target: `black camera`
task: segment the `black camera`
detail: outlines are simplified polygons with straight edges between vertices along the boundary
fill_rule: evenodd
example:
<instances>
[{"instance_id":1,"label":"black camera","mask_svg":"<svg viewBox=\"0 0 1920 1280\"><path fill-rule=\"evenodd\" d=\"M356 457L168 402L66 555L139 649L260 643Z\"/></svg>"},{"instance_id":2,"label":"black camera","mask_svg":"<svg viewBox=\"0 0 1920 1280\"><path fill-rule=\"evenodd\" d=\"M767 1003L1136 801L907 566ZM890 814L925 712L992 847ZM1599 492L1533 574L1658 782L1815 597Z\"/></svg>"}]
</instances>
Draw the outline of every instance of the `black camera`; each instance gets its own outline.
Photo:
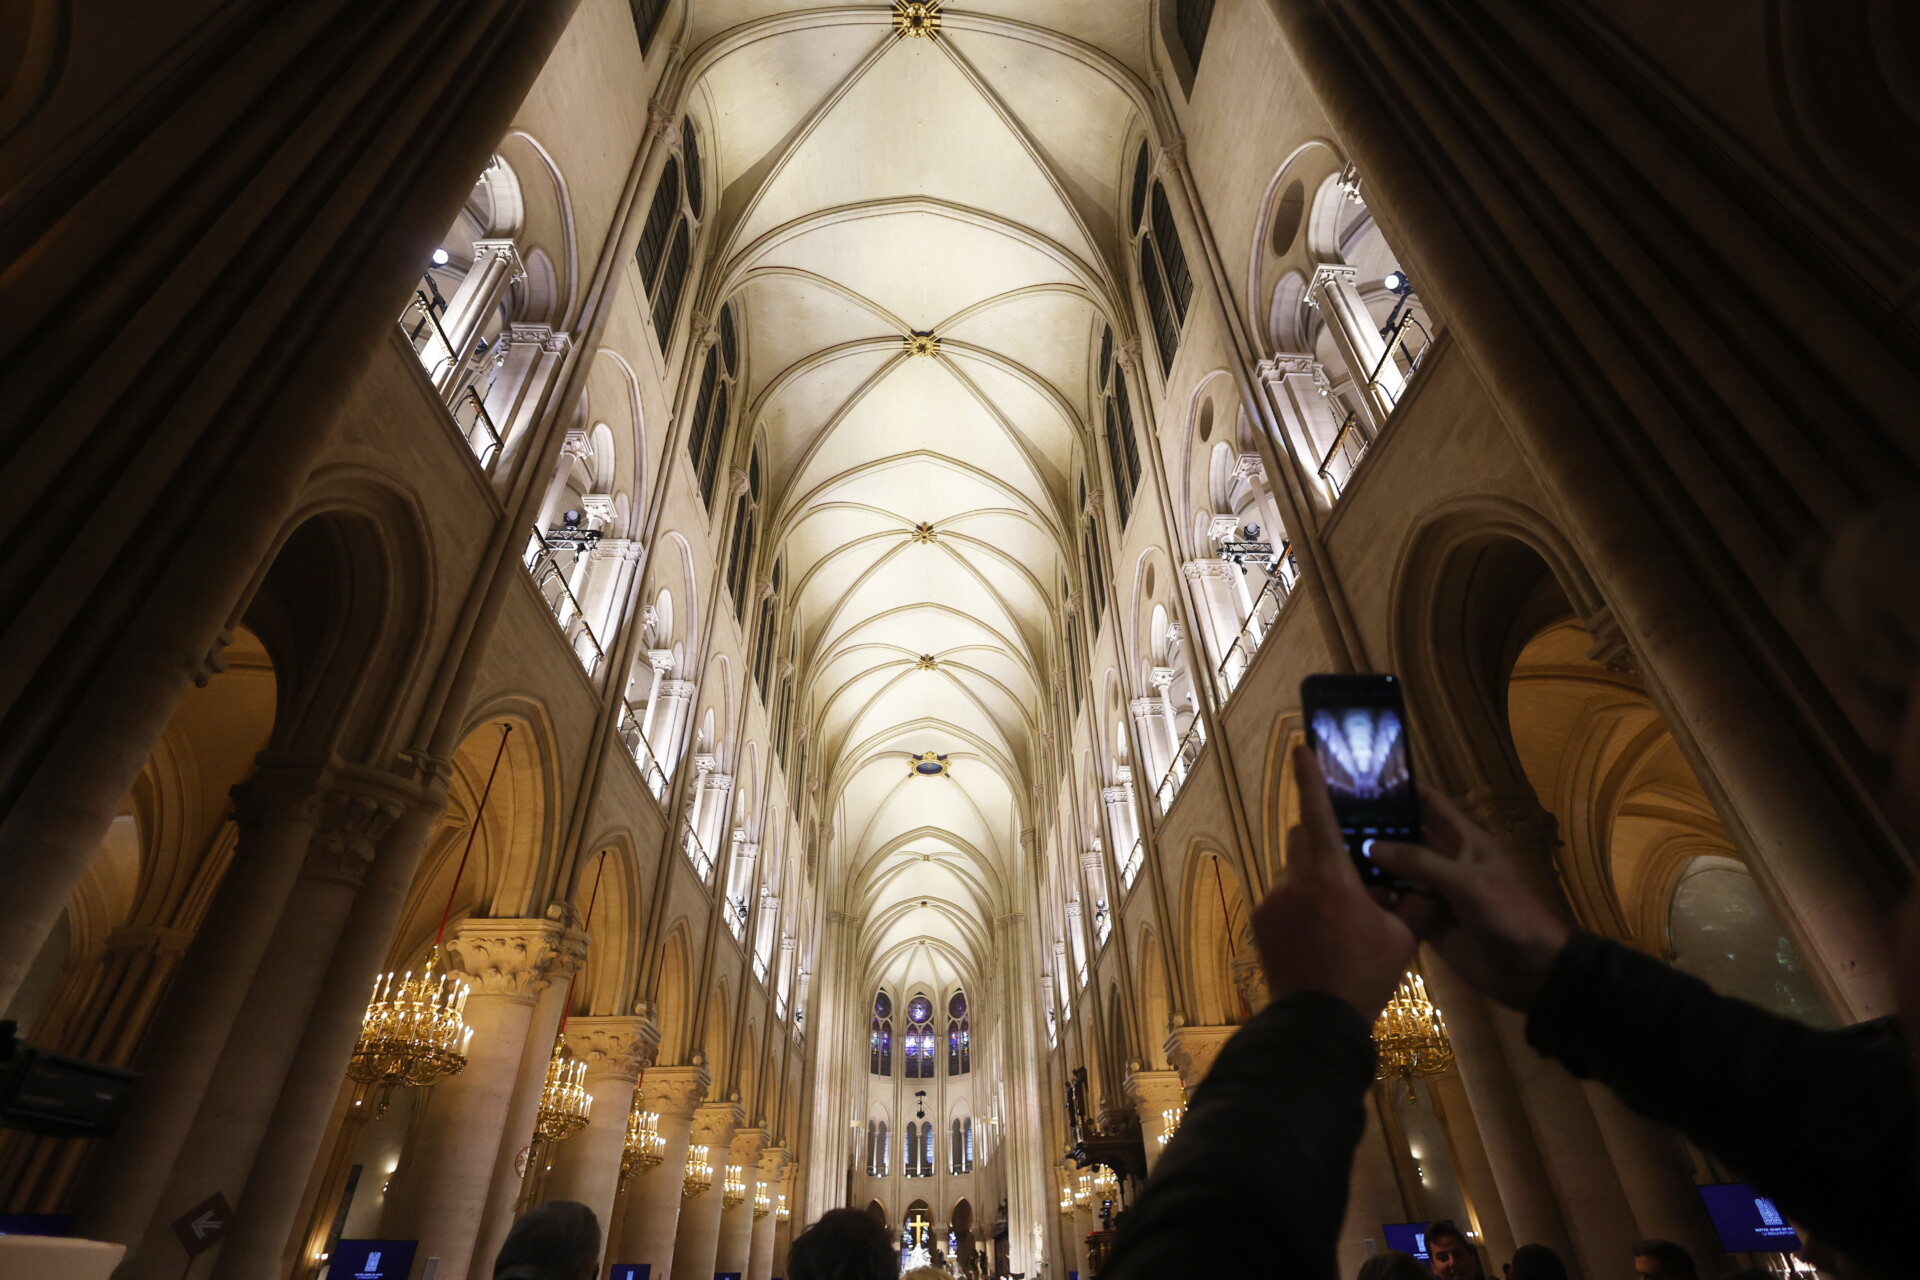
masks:
<instances>
[{"instance_id":1,"label":"black camera","mask_svg":"<svg viewBox=\"0 0 1920 1280\"><path fill-rule=\"evenodd\" d=\"M0 1021L0 1127L54 1137L94 1137L110 1135L124 1119L138 1075L133 1072L30 1047L17 1036L15 1021Z\"/></svg>"}]
</instances>

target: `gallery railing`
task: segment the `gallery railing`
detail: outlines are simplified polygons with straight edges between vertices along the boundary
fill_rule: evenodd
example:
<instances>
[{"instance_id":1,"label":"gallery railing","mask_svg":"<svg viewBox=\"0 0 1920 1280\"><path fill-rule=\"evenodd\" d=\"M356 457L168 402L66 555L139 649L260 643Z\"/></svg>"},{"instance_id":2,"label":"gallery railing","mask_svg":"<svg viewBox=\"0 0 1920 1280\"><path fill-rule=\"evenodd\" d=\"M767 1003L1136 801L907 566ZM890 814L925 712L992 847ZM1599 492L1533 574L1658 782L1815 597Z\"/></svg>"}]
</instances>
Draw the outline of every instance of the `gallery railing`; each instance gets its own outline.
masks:
<instances>
[{"instance_id":1,"label":"gallery railing","mask_svg":"<svg viewBox=\"0 0 1920 1280\"><path fill-rule=\"evenodd\" d=\"M526 564L536 588L544 599L563 634L590 677L596 674L605 657L603 649L591 629L552 547L548 545L544 534L535 526L528 550Z\"/></svg>"},{"instance_id":2,"label":"gallery railing","mask_svg":"<svg viewBox=\"0 0 1920 1280\"><path fill-rule=\"evenodd\" d=\"M1283 605L1297 583L1299 571L1289 542L1283 542L1269 577L1256 595L1245 620L1228 646L1218 669L1221 684L1226 694L1231 695L1276 621Z\"/></svg>"}]
</instances>

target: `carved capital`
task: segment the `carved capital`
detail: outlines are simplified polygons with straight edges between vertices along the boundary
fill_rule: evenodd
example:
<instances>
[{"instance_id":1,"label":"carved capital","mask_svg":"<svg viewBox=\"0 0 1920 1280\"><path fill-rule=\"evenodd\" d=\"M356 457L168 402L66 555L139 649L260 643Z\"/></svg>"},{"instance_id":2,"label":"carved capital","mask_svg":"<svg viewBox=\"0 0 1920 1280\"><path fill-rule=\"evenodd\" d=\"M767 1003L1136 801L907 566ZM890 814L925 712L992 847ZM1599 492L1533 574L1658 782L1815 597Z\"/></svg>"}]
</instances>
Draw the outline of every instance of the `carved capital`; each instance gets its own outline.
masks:
<instances>
[{"instance_id":1,"label":"carved capital","mask_svg":"<svg viewBox=\"0 0 1920 1280\"><path fill-rule=\"evenodd\" d=\"M1082 509L1082 515L1086 518L1093 519L1099 517L1104 501L1104 491L1098 485L1088 486L1085 502Z\"/></svg>"},{"instance_id":2,"label":"carved capital","mask_svg":"<svg viewBox=\"0 0 1920 1280\"><path fill-rule=\"evenodd\" d=\"M712 1158L716 1166L725 1163L723 1153L730 1143L735 1129L744 1121L744 1108L736 1101L722 1101L705 1103L694 1111L691 1141L696 1144L708 1146L713 1153ZM716 1167L716 1176L721 1171Z\"/></svg>"},{"instance_id":3,"label":"carved capital","mask_svg":"<svg viewBox=\"0 0 1920 1280\"><path fill-rule=\"evenodd\" d=\"M649 1018L628 1015L620 1017L573 1017L568 1020L565 1033L568 1046L576 1060L586 1063L586 1077L612 1076L630 1080L637 1078L644 1063L650 1059L658 1045L659 1030Z\"/></svg>"},{"instance_id":4,"label":"carved capital","mask_svg":"<svg viewBox=\"0 0 1920 1280\"><path fill-rule=\"evenodd\" d=\"M784 1146L774 1145L766 1148L759 1157L759 1169L760 1181L764 1184L775 1184L782 1180L791 1158L791 1154Z\"/></svg>"},{"instance_id":5,"label":"carved capital","mask_svg":"<svg viewBox=\"0 0 1920 1280\"><path fill-rule=\"evenodd\" d=\"M1079 616L1083 606L1083 595L1078 592L1070 592L1066 595L1063 605L1065 615L1070 618Z\"/></svg>"},{"instance_id":6,"label":"carved capital","mask_svg":"<svg viewBox=\"0 0 1920 1280\"><path fill-rule=\"evenodd\" d=\"M1143 1120L1157 1119L1164 1111L1185 1106L1187 1094L1176 1071L1147 1071L1136 1067L1124 1077L1125 1094Z\"/></svg>"},{"instance_id":7,"label":"carved capital","mask_svg":"<svg viewBox=\"0 0 1920 1280\"><path fill-rule=\"evenodd\" d=\"M1347 264L1323 264L1317 265L1309 283L1306 295L1309 305L1318 308L1327 289L1341 286L1357 287L1357 269Z\"/></svg>"},{"instance_id":8,"label":"carved capital","mask_svg":"<svg viewBox=\"0 0 1920 1280\"><path fill-rule=\"evenodd\" d=\"M757 576L755 582L756 593L759 600L763 602L772 599L775 593L775 585L770 576L763 574Z\"/></svg>"},{"instance_id":9,"label":"carved capital","mask_svg":"<svg viewBox=\"0 0 1920 1280\"><path fill-rule=\"evenodd\" d=\"M736 1129L729 1146L727 1163L738 1165L744 1169L757 1164L770 1139L769 1131L763 1127Z\"/></svg>"},{"instance_id":10,"label":"carved capital","mask_svg":"<svg viewBox=\"0 0 1920 1280\"><path fill-rule=\"evenodd\" d=\"M314 832L302 870L303 876L336 881L359 888L382 839L406 807L402 798L389 788L343 781L328 790L319 798Z\"/></svg>"},{"instance_id":11,"label":"carved capital","mask_svg":"<svg viewBox=\"0 0 1920 1280\"><path fill-rule=\"evenodd\" d=\"M1116 350L1119 361L1127 372L1136 378L1140 376L1142 365L1142 340L1136 336L1119 343Z\"/></svg>"},{"instance_id":12,"label":"carved capital","mask_svg":"<svg viewBox=\"0 0 1920 1280\"><path fill-rule=\"evenodd\" d=\"M1130 701L1129 708L1136 719L1147 719L1166 715L1167 706L1163 699L1151 697L1140 697Z\"/></svg>"},{"instance_id":13,"label":"carved capital","mask_svg":"<svg viewBox=\"0 0 1920 1280\"><path fill-rule=\"evenodd\" d=\"M1116 785L1103 788L1101 794L1103 801L1108 804L1124 804L1130 799L1130 788L1125 785Z\"/></svg>"},{"instance_id":14,"label":"carved capital","mask_svg":"<svg viewBox=\"0 0 1920 1280\"><path fill-rule=\"evenodd\" d=\"M737 497L746 496L750 493L751 485L750 476L745 469L738 467L729 468L728 474L729 488L733 495Z\"/></svg>"},{"instance_id":15,"label":"carved capital","mask_svg":"<svg viewBox=\"0 0 1920 1280\"><path fill-rule=\"evenodd\" d=\"M450 972L469 984L475 995L497 995L532 1001L553 981L571 976L584 961L587 935L558 922L541 919L468 919L445 945L446 962Z\"/></svg>"},{"instance_id":16,"label":"carved capital","mask_svg":"<svg viewBox=\"0 0 1920 1280\"><path fill-rule=\"evenodd\" d=\"M1164 691L1170 688L1175 676L1173 669L1169 667L1159 666L1151 669L1149 673L1149 683L1152 688ZM1170 626L1169 633L1169 639L1173 638Z\"/></svg>"},{"instance_id":17,"label":"carved capital","mask_svg":"<svg viewBox=\"0 0 1920 1280\"><path fill-rule=\"evenodd\" d=\"M646 1109L663 1114L690 1115L704 1103L711 1081L707 1069L700 1065L649 1068L640 1083L646 1100Z\"/></svg>"},{"instance_id":18,"label":"carved capital","mask_svg":"<svg viewBox=\"0 0 1920 1280\"><path fill-rule=\"evenodd\" d=\"M1225 1043L1238 1031L1237 1027L1203 1027L1175 1026L1169 1031L1164 1047L1168 1060L1175 1068L1189 1093L1204 1079Z\"/></svg>"},{"instance_id":19,"label":"carved capital","mask_svg":"<svg viewBox=\"0 0 1920 1280\"><path fill-rule=\"evenodd\" d=\"M672 699L691 700L695 694L696 686L694 682L685 680L667 680L662 682L661 693L663 698Z\"/></svg>"},{"instance_id":20,"label":"carved capital","mask_svg":"<svg viewBox=\"0 0 1920 1280\"><path fill-rule=\"evenodd\" d=\"M1167 177L1175 177L1186 163L1187 155L1187 144L1184 136L1175 136L1161 150L1157 167L1158 176Z\"/></svg>"},{"instance_id":21,"label":"carved capital","mask_svg":"<svg viewBox=\"0 0 1920 1280\"><path fill-rule=\"evenodd\" d=\"M1640 675L1638 660L1616 617L1610 608L1599 604L1581 621L1593 640L1586 656L1617 674Z\"/></svg>"},{"instance_id":22,"label":"carved capital","mask_svg":"<svg viewBox=\"0 0 1920 1280\"><path fill-rule=\"evenodd\" d=\"M1239 455L1236 466L1237 474L1252 482L1263 485L1267 482L1267 476L1264 459L1258 453L1246 453Z\"/></svg>"},{"instance_id":23,"label":"carved capital","mask_svg":"<svg viewBox=\"0 0 1920 1280\"><path fill-rule=\"evenodd\" d=\"M581 509L589 529L603 529L615 516L615 499L613 494L586 494L581 496Z\"/></svg>"},{"instance_id":24,"label":"carved capital","mask_svg":"<svg viewBox=\"0 0 1920 1280\"><path fill-rule=\"evenodd\" d=\"M561 450L561 459L578 458L583 459L592 457L591 439L588 432L577 429L570 429L565 433Z\"/></svg>"},{"instance_id":25,"label":"carved capital","mask_svg":"<svg viewBox=\"0 0 1920 1280\"><path fill-rule=\"evenodd\" d=\"M1276 352L1271 358L1261 361L1257 367L1257 374L1264 381L1272 382L1288 376L1305 376L1317 378L1323 375L1325 369L1311 353Z\"/></svg>"},{"instance_id":26,"label":"carved capital","mask_svg":"<svg viewBox=\"0 0 1920 1280\"><path fill-rule=\"evenodd\" d=\"M668 104L658 99L653 99L648 103L647 122L647 133L656 140L665 139L672 135L677 119L677 115Z\"/></svg>"},{"instance_id":27,"label":"carved capital","mask_svg":"<svg viewBox=\"0 0 1920 1280\"><path fill-rule=\"evenodd\" d=\"M515 244L511 239L481 239L475 241L475 255L474 266L477 271L485 258L493 258L502 262L507 268L511 279L515 281L523 280L526 275L525 267Z\"/></svg>"},{"instance_id":28,"label":"carved capital","mask_svg":"<svg viewBox=\"0 0 1920 1280\"><path fill-rule=\"evenodd\" d=\"M1231 568L1225 561L1212 558L1200 558L1184 562L1182 569L1184 575L1188 580L1199 581L1213 579L1225 579L1229 577Z\"/></svg>"},{"instance_id":29,"label":"carved capital","mask_svg":"<svg viewBox=\"0 0 1920 1280\"><path fill-rule=\"evenodd\" d=\"M1524 857L1544 857L1550 861L1562 842L1559 838L1556 819L1529 797L1497 795L1483 788L1474 791L1462 799L1461 807L1475 822L1497 838L1511 851Z\"/></svg>"}]
</instances>

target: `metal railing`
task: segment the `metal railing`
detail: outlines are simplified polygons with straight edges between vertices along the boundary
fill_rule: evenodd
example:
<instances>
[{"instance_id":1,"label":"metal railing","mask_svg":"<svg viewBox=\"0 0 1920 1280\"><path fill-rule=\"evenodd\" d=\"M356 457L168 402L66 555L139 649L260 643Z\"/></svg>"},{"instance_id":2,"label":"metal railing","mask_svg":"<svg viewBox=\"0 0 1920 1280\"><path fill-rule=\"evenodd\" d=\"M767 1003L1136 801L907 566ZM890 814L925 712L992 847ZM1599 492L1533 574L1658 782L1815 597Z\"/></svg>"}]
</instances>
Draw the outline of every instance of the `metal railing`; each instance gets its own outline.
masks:
<instances>
[{"instance_id":1,"label":"metal railing","mask_svg":"<svg viewBox=\"0 0 1920 1280\"><path fill-rule=\"evenodd\" d=\"M526 562L536 588L546 602L562 632L590 677L596 674L605 657L604 651L591 629L552 548L548 545L542 532L535 526Z\"/></svg>"},{"instance_id":2,"label":"metal railing","mask_svg":"<svg viewBox=\"0 0 1920 1280\"><path fill-rule=\"evenodd\" d=\"M1368 380L1369 385L1377 385L1380 376L1391 360L1400 366L1400 372L1403 379L1411 378L1432 340L1429 332L1416 315L1409 311L1383 331L1381 336L1386 340L1386 347L1370 374ZM1410 348L1410 335L1417 333L1420 339L1418 349Z\"/></svg>"},{"instance_id":3,"label":"metal railing","mask_svg":"<svg viewBox=\"0 0 1920 1280\"><path fill-rule=\"evenodd\" d=\"M483 398L477 388L469 385L458 398L452 408L455 425L460 428L482 469L490 475L503 447L503 439L485 406Z\"/></svg>"},{"instance_id":4,"label":"metal railing","mask_svg":"<svg viewBox=\"0 0 1920 1280\"><path fill-rule=\"evenodd\" d=\"M657 801L664 798L669 780L642 728L642 720L629 700L622 699L623 710L618 732L630 755L641 772L646 785Z\"/></svg>"},{"instance_id":5,"label":"metal railing","mask_svg":"<svg viewBox=\"0 0 1920 1280\"><path fill-rule=\"evenodd\" d=\"M1371 440L1357 410L1350 410L1343 420L1332 445L1320 462L1318 473L1322 480L1328 484L1331 498L1338 500L1353 472L1368 449Z\"/></svg>"},{"instance_id":6,"label":"metal railing","mask_svg":"<svg viewBox=\"0 0 1920 1280\"><path fill-rule=\"evenodd\" d=\"M457 359L454 348L441 323L441 318L447 307L446 300L439 298L437 288L430 297L427 288L416 289L412 299L402 313L399 322L409 341L429 373ZM436 336L445 353L444 357L430 355L431 339Z\"/></svg>"},{"instance_id":7,"label":"metal railing","mask_svg":"<svg viewBox=\"0 0 1920 1280\"><path fill-rule=\"evenodd\" d=\"M714 865L711 855L707 851L690 824L683 818L681 824L682 844L683 850L703 882L711 877Z\"/></svg>"},{"instance_id":8,"label":"metal railing","mask_svg":"<svg viewBox=\"0 0 1920 1280\"><path fill-rule=\"evenodd\" d=\"M1136 840L1121 862L1119 869L1124 888L1131 888L1144 864L1144 837Z\"/></svg>"},{"instance_id":9,"label":"metal railing","mask_svg":"<svg viewBox=\"0 0 1920 1280\"><path fill-rule=\"evenodd\" d=\"M1282 543L1268 579L1257 593L1246 618L1228 647L1217 671L1226 693L1231 695L1276 621L1281 609L1297 583L1299 572L1289 542Z\"/></svg>"},{"instance_id":10,"label":"metal railing","mask_svg":"<svg viewBox=\"0 0 1920 1280\"><path fill-rule=\"evenodd\" d=\"M1196 717L1177 745L1170 765L1156 789L1156 796L1162 813L1166 812L1186 780L1206 741L1201 721Z\"/></svg>"}]
</instances>

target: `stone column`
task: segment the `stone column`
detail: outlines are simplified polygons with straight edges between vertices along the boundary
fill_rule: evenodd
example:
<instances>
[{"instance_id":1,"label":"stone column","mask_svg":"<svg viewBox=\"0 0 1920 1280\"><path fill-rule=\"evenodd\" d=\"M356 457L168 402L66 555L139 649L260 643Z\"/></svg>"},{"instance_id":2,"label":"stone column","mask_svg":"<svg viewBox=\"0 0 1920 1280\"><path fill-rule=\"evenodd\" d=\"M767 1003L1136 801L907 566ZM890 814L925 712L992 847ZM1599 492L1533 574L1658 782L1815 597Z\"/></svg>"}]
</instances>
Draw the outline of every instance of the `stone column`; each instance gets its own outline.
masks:
<instances>
[{"instance_id":1,"label":"stone column","mask_svg":"<svg viewBox=\"0 0 1920 1280\"><path fill-rule=\"evenodd\" d=\"M1677 1134L1632 1112L1608 1089L1594 1081L1584 1081L1583 1089L1631 1210L1638 1236L1671 1240L1684 1246L1703 1269L1711 1270L1722 1249L1706 1215L1692 1181L1682 1168Z\"/></svg>"},{"instance_id":2,"label":"stone column","mask_svg":"<svg viewBox=\"0 0 1920 1280\"><path fill-rule=\"evenodd\" d=\"M646 1108L659 1114L659 1131L663 1140L662 1162L658 1166L632 1174L627 1183L617 1250L611 1250L613 1262L651 1265L651 1275L664 1279L672 1274L676 1235L684 1199L682 1190L692 1123L709 1085L709 1074L703 1065L649 1068L642 1083Z\"/></svg>"},{"instance_id":3,"label":"stone column","mask_svg":"<svg viewBox=\"0 0 1920 1280\"><path fill-rule=\"evenodd\" d=\"M649 689L645 700L641 726L641 731L650 747L655 741L662 683L674 670L675 660L672 650L656 649L647 651L645 655L649 666Z\"/></svg>"},{"instance_id":4,"label":"stone column","mask_svg":"<svg viewBox=\"0 0 1920 1280\"><path fill-rule=\"evenodd\" d=\"M564 436L559 456L552 474L548 479L535 522L536 527L543 533L554 525L561 515L561 500L575 459L590 459L592 455L591 440L588 432L578 429L569 429Z\"/></svg>"},{"instance_id":5,"label":"stone column","mask_svg":"<svg viewBox=\"0 0 1920 1280\"><path fill-rule=\"evenodd\" d=\"M1455 976L1445 963L1424 955L1421 966L1432 1000L1443 1016L1454 1050L1455 1062L1514 1241L1546 1244L1572 1265L1577 1258L1530 1123L1485 1000Z\"/></svg>"},{"instance_id":6,"label":"stone column","mask_svg":"<svg viewBox=\"0 0 1920 1280\"><path fill-rule=\"evenodd\" d=\"M492 353L497 370L482 402L504 441L502 456L492 469L495 477L505 475L524 458L538 412L548 386L557 375L571 344L570 334L555 332L545 325L512 324L503 332Z\"/></svg>"},{"instance_id":7,"label":"stone column","mask_svg":"<svg viewBox=\"0 0 1920 1280\"><path fill-rule=\"evenodd\" d=\"M631 1114L641 1062L654 1051L659 1032L646 1018L626 1017L575 1017L568 1020L565 1034L571 1054L586 1066L584 1083L592 1099L589 1125L559 1145L544 1198L575 1200L593 1209L609 1248L613 1242L612 1224L628 1121Z\"/></svg>"},{"instance_id":8,"label":"stone column","mask_svg":"<svg viewBox=\"0 0 1920 1280\"><path fill-rule=\"evenodd\" d=\"M1025 995L1038 987L1039 977L1033 966L1038 944L1031 918L1019 912L999 917L998 953L1004 977L1001 999L1005 1001L1005 1044L1000 1048L1006 1067L1006 1098L1009 1132L1025 1136L1042 1133L1043 1114L1039 1091L1046 1070L1039 1046L1043 1033L1039 1025L1040 1009ZM1032 1276L1040 1274L1045 1262L1045 1232L1058 1206L1048 1200L1047 1156L1040 1142L1022 1140L1003 1147L1008 1208L1010 1269ZM1021 875L1031 895L1035 835L1030 829L1022 831Z\"/></svg>"},{"instance_id":9,"label":"stone column","mask_svg":"<svg viewBox=\"0 0 1920 1280\"><path fill-rule=\"evenodd\" d=\"M472 986L465 1014L473 1033L467 1067L433 1086L387 1195L381 1229L383 1237L419 1240L419 1259L439 1259L439 1274L449 1280L464 1280L477 1253L501 1149L507 1141L524 1141L513 1121L540 995L578 966L584 938L548 920L473 919L464 923L446 946L447 963L454 974ZM551 1044L551 1026L537 1054L542 1063ZM538 1081L531 1092L537 1106Z\"/></svg>"},{"instance_id":10,"label":"stone column","mask_svg":"<svg viewBox=\"0 0 1920 1280\"><path fill-rule=\"evenodd\" d=\"M1340 1274L1355 1275L1365 1258L1388 1247L1382 1236L1383 1224L1408 1220L1409 1212L1396 1171L1381 1113L1384 1102L1378 1085L1368 1092L1364 1132L1354 1155L1347 1211L1338 1243Z\"/></svg>"},{"instance_id":11,"label":"stone column","mask_svg":"<svg viewBox=\"0 0 1920 1280\"><path fill-rule=\"evenodd\" d=\"M1333 409L1328 380L1323 366L1308 353L1282 353L1260 363L1257 369L1258 383L1276 422L1280 423L1293 448L1286 451L1299 461L1304 489L1322 511L1331 508L1331 495L1317 469L1336 442L1340 421Z\"/></svg>"},{"instance_id":12,"label":"stone column","mask_svg":"<svg viewBox=\"0 0 1920 1280\"><path fill-rule=\"evenodd\" d=\"M1168 1132L1164 1113L1169 1110L1184 1110L1187 1096L1177 1072L1144 1070L1135 1065L1125 1078L1126 1095L1139 1116L1148 1171L1152 1170L1164 1148L1162 1137Z\"/></svg>"},{"instance_id":13,"label":"stone column","mask_svg":"<svg viewBox=\"0 0 1920 1280\"><path fill-rule=\"evenodd\" d=\"M1238 603L1233 599L1231 578L1240 572L1234 566L1216 557L1187 560L1182 567L1184 576L1193 583L1203 609L1203 623L1212 643L1200 647L1213 663L1215 676L1225 671L1223 692L1230 692L1251 655L1234 647L1243 623Z\"/></svg>"},{"instance_id":14,"label":"stone column","mask_svg":"<svg viewBox=\"0 0 1920 1280\"><path fill-rule=\"evenodd\" d=\"M572 0L405 0L373 10L340 0L293 6L249 0L215 11L157 8L144 12L137 51L113 24L69 30L60 66L89 69L83 89L36 97L30 134L63 142L13 153L8 321L0 332L0 432L9 464L0 516L0 563L17 592L0 623L8 674L0 702L0 882L0 1008L10 1003L190 682L205 675L366 364L391 336L427 252L452 221L572 14ZM96 494L86 521L52 520L34 494ZM113 1215L140 1231L145 1217L89 1194L89 1224ZM122 1183L157 1191L166 1172L148 1163ZM194 376L155 379L161 364ZM210 1025L229 1026L237 1001Z\"/></svg>"},{"instance_id":15,"label":"stone column","mask_svg":"<svg viewBox=\"0 0 1920 1280\"><path fill-rule=\"evenodd\" d=\"M776 1145L763 1152L758 1169L758 1186L768 1194L769 1204L765 1216L756 1218L753 1224L749 1260L745 1280L771 1280L778 1223L776 1213L790 1154L784 1147Z\"/></svg>"},{"instance_id":16,"label":"stone column","mask_svg":"<svg viewBox=\"0 0 1920 1280\"><path fill-rule=\"evenodd\" d=\"M511 283L525 277L525 268L511 239L482 239L475 242L475 260L456 292L439 324L451 349L445 363L436 363L432 373L436 389L449 398L459 391L472 364L475 349L489 316L497 310Z\"/></svg>"},{"instance_id":17,"label":"stone column","mask_svg":"<svg viewBox=\"0 0 1920 1280\"><path fill-rule=\"evenodd\" d=\"M681 1212L673 1253L672 1280L713 1280L718 1251L722 1209L722 1182L734 1131L744 1117L739 1103L731 1102L704 1104L694 1113L690 1143L707 1146L713 1167L712 1186L708 1191L687 1201Z\"/></svg>"},{"instance_id":18,"label":"stone column","mask_svg":"<svg viewBox=\"0 0 1920 1280\"><path fill-rule=\"evenodd\" d=\"M137 1245L146 1234L228 1040L237 1025L254 976L265 957L316 833L329 808L327 779L316 770L278 769L259 772L237 792L238 841L235 856L152 1024L152 1038L136 1064L144 1076L127 1121L98 1155L76 1196L78 1233L91 1238Z\"/></svg>"},{"instance_id":19,"label":"stone column","mask_svg":"<svg viewBox=\"0 0 1920 1280\"><path fill-rule=\"evenodd\" d=\"M661 768L671 777L680 761L685 727L692 708L696 687L695 682L686 680L664 680L659 687L662 709L661 715L652 719L659 731L651 740L660 754Z\"/></svg>"},{"instance_id":20,"label":"stone column","mask_svg":"<svg viewBox=\"0 0 1920 1280\"><path fill-rule=\"evenodd\" d=\"M1158 789L1171 764L1170 733L1164 724L1166 703L1158 697L1140 697L1130 700L1129 708L1135 722L1136 739L1144 756L1146 788L1158 804Z\"/></svg>"},{"instance_id":21,"label":"stone column","mask_svg":"<svg viewBox=\"0 0 1920 1280\"><path fill-rule=\"evenodd\" d=\"M1384 425L1406 383L1394 362L1386 358L1387 350L1376 323L1360 295L1355 267L1324 263L1316 268L1307 293L1308 303L1320 311L1336 347L1348 365L1371 437Z\"/></svg>"},{"instance_id":22,"label":"stone column","mask_svg":"<svg viewBox=\"0 0 1920 1280\"><path fill-rule=\"evenodd\" d=\"M444 772L433 770L436 780L389 829L333 951L330 966L243 1190L235 1203L235 1223L215 1258L214 1280L251 1280L277 1268L298 1221L302 1202L323 1152L346 1065L359 1035L373 979L384 962L423 852L445 806Z\"/></svg>"},{"instance_id":23,"label":"stone column","mask_svg":"<svg viewBox=\"0 0 1920 1280\"><path fill-rule=\"evenodd\" d=\"M753 1228L753 1199L759 1180L759 1163L770 1136L765 1128L737 1129L726 1153L725 1165L740 1168L743 1181L743 1202L730 1209L722 1208L713 1273L745 1275L750 1257ZM725 1171L716 1167L716 1191L719 1190L720 1175Z\"/></svg>"},{"instance_id":24,"label":"stone column","mask_svg":"<svg viewBox=\"0 0 1920 1280\"><path fill-rule=\"evenodd\" d=\"M412 788L397 778L374 776L339 781L324 795L308 852L269 949L251 974L251 984L145 1233L119 1270L125 1280L174 1280L178 1249L172 1221L213 1192L224 1191L231 1201L241 1200L257 1150L267 1128L329 968L335 946L380 842L407 806Z\"/></svg>"},{"instance_id":25,"label":"stone column","mask_svg":"<svg viewBox=\"0 0 1920 1280\"><path fill-rule=\"evenodd\" d=\"M1102 801L1107 820L1108 835L1113 847L1116 867L1121 877L1121 891L1123 895L1144 868L1145 850L1141 849L1138 862L1128 871L1135 858L1134 847L1141 839L1133 804L1132 789L1130 785L1131 769L1121 765L1116 771L1124 777L1120 784L1103 788L1101 792Z\"/></svg>"}]
</instances>

